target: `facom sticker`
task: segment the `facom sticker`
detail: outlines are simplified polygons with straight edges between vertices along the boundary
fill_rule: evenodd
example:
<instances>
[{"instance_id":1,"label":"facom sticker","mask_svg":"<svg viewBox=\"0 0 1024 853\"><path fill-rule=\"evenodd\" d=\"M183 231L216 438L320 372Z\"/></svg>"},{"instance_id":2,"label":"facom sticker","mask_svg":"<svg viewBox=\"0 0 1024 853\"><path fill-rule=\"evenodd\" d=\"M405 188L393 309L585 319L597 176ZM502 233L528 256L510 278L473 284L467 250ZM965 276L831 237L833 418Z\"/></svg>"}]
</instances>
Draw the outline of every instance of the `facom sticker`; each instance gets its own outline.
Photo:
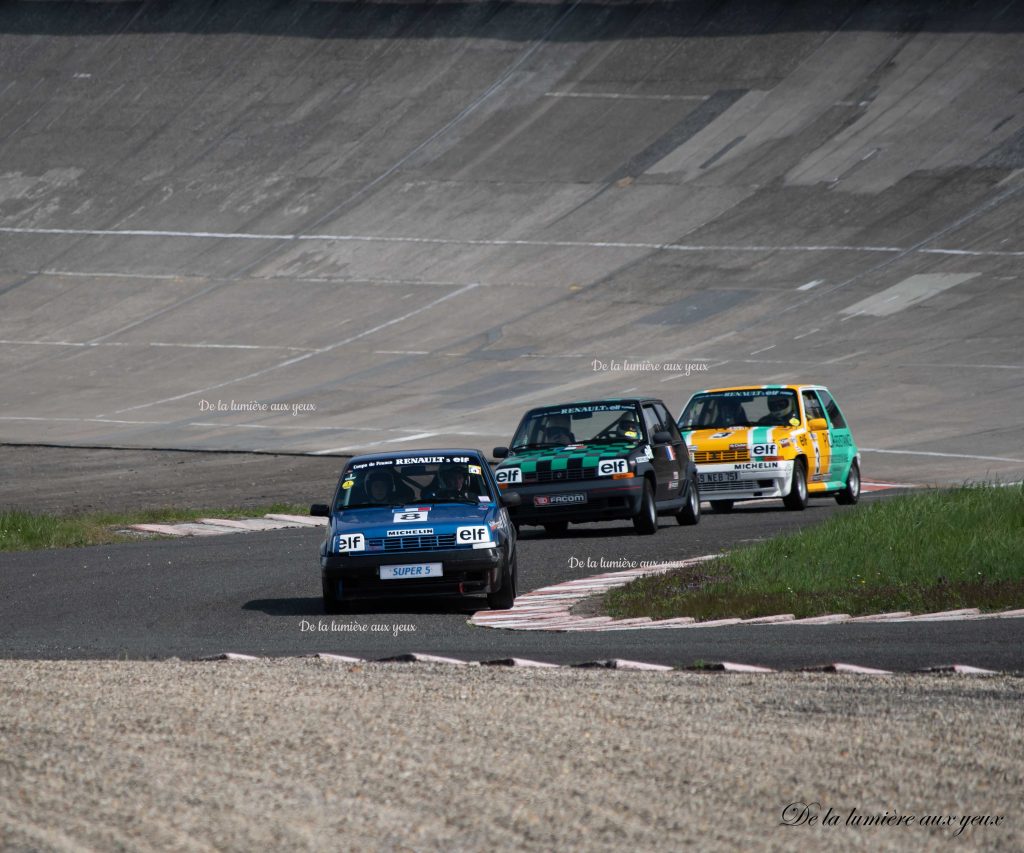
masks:
<instances>
[{"instance_id":1,"label":"facom sticker","mask_svg":"<svg viewBox=\"0 0 1024 853\"><path fill-rule=\"evenodd\" d=\"M363 533L355 533L351 534L340 534L336 537L335 544L335 548L336 552L352 552L365 550L365 539Z\"/></svg>"},{"instance_id":2,"label":"facom sticker","mask_svg":"<svg viewBox=\"0 0 1024 853\"><path fill-rule=\"evenodd\" d=\"M512 484L522 482L522 472L520 468L499 468L495 473L495 478L498 483Z\"/></svg>"},{"instance_id":3,"label":"facom sticker","mask_svg":"<svg viewBox=\"0 0 1024 853\"><path fill-rule=\"evenodd\" d=\"M626 473L629 465L625 459L615 459L613 460L599 460L597 472L599 476L610 476L615 474Z\"/></svg>"}]
</instances>

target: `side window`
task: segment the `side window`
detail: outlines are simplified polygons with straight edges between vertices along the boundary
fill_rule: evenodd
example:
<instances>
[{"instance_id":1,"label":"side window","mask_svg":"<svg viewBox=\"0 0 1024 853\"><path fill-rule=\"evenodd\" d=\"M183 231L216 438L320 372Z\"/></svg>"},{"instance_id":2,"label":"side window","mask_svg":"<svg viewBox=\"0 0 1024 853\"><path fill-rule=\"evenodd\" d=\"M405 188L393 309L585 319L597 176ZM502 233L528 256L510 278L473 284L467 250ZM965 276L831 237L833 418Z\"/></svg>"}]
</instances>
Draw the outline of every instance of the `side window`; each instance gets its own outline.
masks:
<instances>
[{"instance_id":1,"label":"side window","mask_svg":"<svg viewBox=\"0 0 1024 853\"><path fill-rule=\"evenodd\" d=\"M811 391L803 391L802 394L805 412L808 421L814 418L825 418L824 412L815 394Z\"/></svg>"},{"instance_id":2,"label":"side window","mask_svg":"<svg viewBox=\"0 0 1024 853\"><path fill-rule=\"evenodd\" d=\"M662 430L662 426L653 408L650 404L643 405L643 413L649 441L653 443L655 432Z\"/></svg>"},{"instance_id":3,"label":"side window","mask_svg":"<svg viewBox=\"0 0 1024 853\"><path fill-rule=\"evenodd\" d=\"M835 401L827 391L819 391L818 394L824 403L831 425L836 428L843 429L848 428L845 420Z\"/></svg>"},{"instance_id":4,"label":"side window","mask_svg":"<svg viewBox=\"0 0 1024 853\"><path fill-rule=\"evenodd\" d=\"M662 424L662 428L670 433L673 443L681 443L682 439L674 420L662 403L655 403L654 408Z\"/></svg>"}]
</instances>

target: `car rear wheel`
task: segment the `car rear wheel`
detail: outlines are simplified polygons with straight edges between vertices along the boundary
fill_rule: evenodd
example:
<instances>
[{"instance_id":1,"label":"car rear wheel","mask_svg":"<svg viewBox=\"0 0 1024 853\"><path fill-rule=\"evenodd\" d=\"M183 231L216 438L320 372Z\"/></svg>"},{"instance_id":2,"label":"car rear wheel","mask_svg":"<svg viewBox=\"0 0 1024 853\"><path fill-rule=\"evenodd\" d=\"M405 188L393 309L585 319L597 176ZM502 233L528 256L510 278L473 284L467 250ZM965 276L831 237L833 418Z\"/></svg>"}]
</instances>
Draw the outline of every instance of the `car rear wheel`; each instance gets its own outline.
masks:
<instances>
[{"instance_id":1,"label":"car rear wheel","mask_svg":"<svg viewBox=\"0 0 1024 853\"><path fill-rule=\"evenodd\" d=\"M789 493L783 499L785 507L790 510L801 511L806 508L808 500L806 469L806 462L802 459L797 459L794 464Z\"/></svg>"},{"instance_id":2,"label":"car rear wheel","mask_svg":"<svg viewBox=\"0 0 1024 853\"><path fill-rule=\"evenodd\" d=\"M487 594L487 601L490 608L498 610L507 610L513 607L516 596L517 574L517 560L514 553L504 565L501 576L501 587L498 591Z\"/></svg>"},{"instance_id":3,"label":"car rear wheel","mask_svg":"<svg viewBox=\"0 0 1024 853\"><path fill-rule=\"evenodd\" d=\"M855 505L859 500L861 489L861 484L858 465L855 460L851 465L844 489L837 493L835 497L838 504L843 505Z\"/></svg>"},{"instance_id":4,"label":"car rear wheel","mask_svg":"<svg viewBox=\"0 0 1024 853\"><path fill-rule=\"evenodd\" d=\"M732 511L734 503L734 500L711 500L710 504L714 512L719 513L728 513Z\"/></svg>"},{"instance_id":5,"label":"car rear wheel","mask_svg":"<svg viewBox=\"0 0 1024 853\"><path fill-rule=\"evenodd\" d=\"M686 526L699 524L700 518L700 499L697 479L693 478L690 485L689 492L689 499L687 505L676 515L676 519L679 524Z\"/></svg>"},{"instance_id":6,"label":"car rear wheel","mask_svg":"<svg viewBox=\"0 0 1024 853\"><path fill-rule=\"evenodd\" d=\"M568 522L550 522L543 525L546 534L550 536L562 536L567 532L568 526Z\"/></svg>"},{"instance_id":7,"label":"car rear wheel","mask_svg":"<svg viewBox=\"0 0 1024 853\"><path fill-rule=\"evenodd\" d=\"M633 524L636 532L642 535L650 535L655 533L658 527L656 509L653 490L649 480L645 480L643 494L639 511L633 518Z\"/></svg>"}]
</instances>

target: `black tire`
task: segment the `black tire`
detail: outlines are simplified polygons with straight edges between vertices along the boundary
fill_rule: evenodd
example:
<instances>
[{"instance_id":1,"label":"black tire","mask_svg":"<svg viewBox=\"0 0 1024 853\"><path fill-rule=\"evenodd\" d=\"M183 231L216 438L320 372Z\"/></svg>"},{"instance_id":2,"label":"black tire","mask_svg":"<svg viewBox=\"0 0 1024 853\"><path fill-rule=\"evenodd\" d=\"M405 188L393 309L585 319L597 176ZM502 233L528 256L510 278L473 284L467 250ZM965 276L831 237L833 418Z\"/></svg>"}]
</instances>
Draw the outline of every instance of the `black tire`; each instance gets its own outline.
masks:
<instances>
[{"instance_id":1,"label":"black tire","mask_svg":"<svg viewBox=\"0 0 1024 853\"><path fill-rule=\"evenodd\" d=\"M700 520L700 500L698 483L695 477L691 482L688 495L689 499L687 505L677 513L676 518L678 524L685 526L689 526L698 524Z\"/></svg>"},{"instance_id":2,"label":"black tire","mask_svg":"<svg viewBox=\"0 0 1024 853\"><path fill-rule=\"evenodd\" d=\"M323 578L322 583L324 613L331 615L342 614L347 609L347 605L337 597L332 588L333 584Z\"/></svg>"},{"instance_id":3,"label":"black tire","mask_svg":"<svg viewBox=\"0 0 1024 853\"><path fill-rule=\"evenodd\" d=\"M632 519L636 532L641 535L650 535L656 533L658 526L654 493L649 480L645 479L642 499L638 513Z\"/></svg>"},{"instance_id":4,"label":"black tire","mask_svg":"<svg viewBox=\"0 0 1024 853\"><path fill-rule=\"evenodd\" d=\"M734 501L729 499L722 500L711 500L710 503L712 510L716 513L724 514L732 511L734 505Z\"/></svg>"},{"instance_id":5,"label":"black tire","mask_svg":"<svg viewBox=\"0 0 1024 853\"><path fill-rule=\"evenodd\" d=\"M847 478L845 487L835 495L836 502L841 505L853 505L859 502L861 490L861 485L858 462L853 461Z\"/></svg>"},{"instance_id":6,"label":"black tire","mask_svg":"<svg viewBox=\"0 0 1024 853\"><path fill-rule=\"evenodd\" d=\"M487 601L490 608L497 610L507 610L512 608L515 602L517 581L517 559L514 552L511 559L505 563L501 576L501 587L498 591L487 594Z\"/></svg>"},{"instance_id":7,"label":"black tire","mask_svg":"<svg viewBox=\"0 0 1024 853\"><path fill-rule=\"evenodd\" d=\"M802 511L806 508L808 501L806 463L804 459L798 458L794 464L789 493L783 499L786 508L795 511Z\"/></svg>"},{"instance_id":8,"label":"black tire","mask_svg":"<svg viewBox=\"0 0 1024 853\"><path fill-rule=\"evenodd\" d=\"M545 531L547 535L555 537L564 535L567 531L568 527L568 522L550 522L543 525Z\"/></svg>"}]
</instances>

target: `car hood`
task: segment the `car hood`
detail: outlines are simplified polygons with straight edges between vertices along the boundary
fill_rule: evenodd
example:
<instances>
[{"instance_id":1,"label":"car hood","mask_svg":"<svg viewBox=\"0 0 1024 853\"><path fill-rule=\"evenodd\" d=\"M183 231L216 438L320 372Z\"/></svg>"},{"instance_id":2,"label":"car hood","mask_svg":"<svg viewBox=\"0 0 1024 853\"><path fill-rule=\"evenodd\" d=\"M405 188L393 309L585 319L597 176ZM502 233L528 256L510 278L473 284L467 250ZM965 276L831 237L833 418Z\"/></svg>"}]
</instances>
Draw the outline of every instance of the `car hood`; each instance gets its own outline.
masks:
<instances>
[{"instance_id":1,"label":"car hood","mask_svg":"<svg viewBox=\"0 0 1024 853\"><path fill-rule=\"evenodd\" d=\"M627 458L645 446L643 442L628 441L595 445L573 445L522 451L506 458L500 463L499 468L518 467L527 473L538 471L538 465L544 467L549 464L551 468L565 467L570 459L581 459L583 467L597 466L599 461L607 459Z\"/></svg>"},{"instance_id":2,"label":"car hood","mask_svg":"<svg viewBox=\"0 0 1024 853\"><path fill-rule=\"evenodd\" d=\"M441 527L449 528L461 524L482 524L492 517L496 509L496 503L474 505L466 504L436 504L423 503L386 507L370 507L345 510L335 513L332 519L332 526L335 532L379 530L384 531L404 528ZM426 518L413 521L396 520L396 516L408 511L426 510Z\"/></svg>"},{"instance_id":3,"label":"car hood","mask_svg":"<svg viewBox=\"0 0 1024 853\"><path fill-rule=\"evenodd\" d=\"M746 450L753 455L774 455L782 443L792 441L794 435L804 431L801 427L778 426L780 427L736 427L725 429L710 429L688 430L682 432L684 440L692 451L732 451ZM766 445L776 444L776 451L769 450ZM754 453L754 447L764 448L761 453Z\"/></svg>"}]
</instances>

